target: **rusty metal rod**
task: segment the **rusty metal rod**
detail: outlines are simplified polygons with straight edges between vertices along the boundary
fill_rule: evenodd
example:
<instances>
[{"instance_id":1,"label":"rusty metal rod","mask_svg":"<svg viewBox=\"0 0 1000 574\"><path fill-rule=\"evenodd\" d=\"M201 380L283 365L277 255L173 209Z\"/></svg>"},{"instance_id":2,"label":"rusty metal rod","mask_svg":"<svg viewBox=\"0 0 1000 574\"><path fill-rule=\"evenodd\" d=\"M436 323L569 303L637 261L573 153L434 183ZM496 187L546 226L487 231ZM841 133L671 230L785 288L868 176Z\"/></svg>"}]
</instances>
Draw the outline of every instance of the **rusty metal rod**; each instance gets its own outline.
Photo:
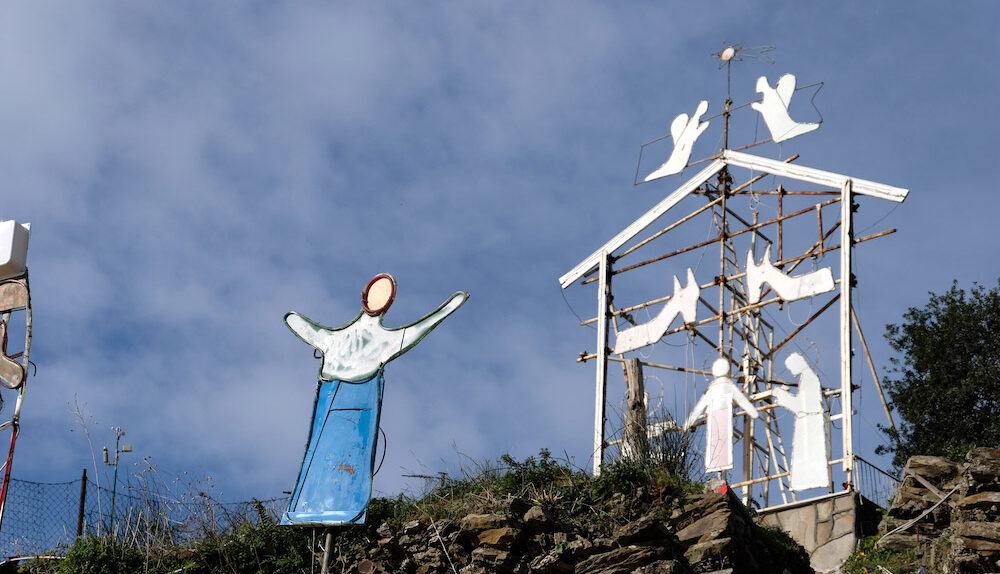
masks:
<instances>
[{"instance_id":1,"label":"rusty metal rod","mask_svg":"<svg viewBox=\"0 0 1000 574\"><path fill-rule=\"evenodd\" d=\"M613 274L618 274L673 257L711 244L715 242L724 240L727 237L720 235L692 246L680 249L670 253L615 270L614 269ZM731 233L725 234L730 238L735 237L754 230L806 213L815 209L815 205L786 215L782 217L777 218L754 225L748 223L746 228ZM840 197L818 204L823 207L839 202ZM594 283L598 278L592 277L583 281L582 284ZM856 240L855 243L860 242L860 240ZM768 242L773 243L769 238Z\"/></svg>"},{"instance_id":2,"label":"rusty metal rod","mask_svg":"<svg viewBox=\"0 0 1000 574\"><path fill-rule=\"evenodd\" d=\"M786 344L831 306L835 302L840 299L840 294L838 293L827 303L777 345L770 350L764 357L766 359L770 359Z\"/></svg>"},{"instance_id":3,"label":"rusty metal rod","mask_svg":"<svg viewBox=\"0 0 1000 574\"><path fill-rule=\"evenodd\" d=\"M851 317L861 342L863 351L877 388L880 399L888 421L892 429L897 430L889 408L876 370L858 319L853 306L851 309Z\"/></svg>"},{"instance_id":4,"label":"rusty metal rod","mask_svg":"<svg viewBox=\"0 0 1000 574\"><path fill-rule=\"evenodd\" d=\"M841 196L843 192L835 191L803 190L796 191L788 190L784 190L782 194L789 196ZM764 191L736 191L730 192L730 195L779 195L776 190L768 190Z\"/></svg>"},{"instance_id":5,"label":"rusty metal rod","mask_svg":"<svg viewBox=\"0 0 1000 574\"><path fill-rule=\"evenodd\" d=\"M620 255L614 258L616 261L645 245L698 215L721 201L721 198L717 198L676 222L657 232L648 238L625 251Z\"/></svg>"},{"instance_id":6,"label":"rusty metal rod","mask_svg":"<svg viewBox=\"0 0 1000 574\"><path fill-rule=\"evenodd\" d=\"M777 262L773 265L793 264L788 270L789 274L799 263L808 258L818 256L841 248L839 244L813 252L818 243L802 255ZM853 240L853 244L857 244L894 233L898 230L894 228ZM628 308L615 314L626 312L670 299L666 297ZM596 322L598 318L592 318L579 323L583 326ZM759 306L781 300L777 297L757 304ZM839 221L826 233L827 238L840 225ZM745 272L730 276L729 281L745 276ZM753 306L748 306L736 310L731 313L741 312L753 308ZM701 298L698 299L711 309L713 308ZM770 287L762 293L762 297L770 292ZM718 319L718 311L713 311L717 317L706 321ZM693 325L700 325L704 323L699 321ZM0 425L0 431L7 427ZM713 285L715 283L708 283L705 287ZM681 329L666 332L669 334ZM717 241L717 237L711 241Z\"/></svg>"},{"instance_id":7,"label":"rusty metal rod","mask_svg":"<svg viewBox=\"0 0 1000 574\"><path fill-rule=\"evenodd\" d=\"M789 470L781 473L773 475L770 475L730 485L730 488L739 488L773 480L790 476Z\"/></svg>"}]
</instances>

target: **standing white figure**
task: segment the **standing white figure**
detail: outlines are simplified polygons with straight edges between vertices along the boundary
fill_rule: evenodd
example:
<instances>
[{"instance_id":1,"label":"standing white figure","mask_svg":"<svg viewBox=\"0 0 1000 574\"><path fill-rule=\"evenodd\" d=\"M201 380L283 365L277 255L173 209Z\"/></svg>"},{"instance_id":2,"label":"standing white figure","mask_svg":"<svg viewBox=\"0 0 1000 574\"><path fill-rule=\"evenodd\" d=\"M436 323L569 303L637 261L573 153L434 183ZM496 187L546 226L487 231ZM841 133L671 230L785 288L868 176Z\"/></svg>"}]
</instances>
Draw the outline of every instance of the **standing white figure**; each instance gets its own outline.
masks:
<instances>
[{"instance_id":1,"label":"standing white figure","mask_svg":"<svg viewBox=\"0 0 1000 574\"><path fill-rule=\"evenodd\" d=\"M621 354L657 342L665 333L677 315L681 315L684 322L689 323L695 321L700 288L694 278L692 270L687 269L687 285L682 289L676 276L673 277L674 293L654 319L645 323L628 328L618 333L615 343L614 353Z\"/></svg>"},{"instance_id":2,"label":"standing white figure","mask_svg":"<svg viewBox=\"0 0 1000 574\"><path fill-rule=\"evenodd\" d=\"M770 260L770 243L765 249L764 255L760 264L755 263L753 257L753 250L748 250L746 264L746 278L748 299L751 304L759 301L763 283L768 283L775 292L785 301L793 301L831 291L835 288L832 270L828 267L819 269L793 277L785 274L774 266Z\"/></svg>"},{"instance_id":3,"label":"standing white figure","mask_svg":"<svg viewBox=\"0 0 1000 574\"><path fill-rule=\"evenodd\" d=\"M684 430L689 429L703 412L707 419L705 459L706 472L715 472L733 468L733 418L732 411L734 402L755 420L760 415L752 403L733 382L729 376L730 364L726 359L719 357L712 365L713 380L703 395L688 416L683 426Z\"/></svg>"},{"instance_id":4,"label":"standing white figure","mask_svg":"<svg viewBox=\"0 0 1000 574\"><path fill-rule=\"evenodd\" d=\"M682 113L675 117L670 126L671 137L674 143L674 147L668 160L645 178L642 182L647 182L656 179L679 173L685 168L692 152L694 143L707 128L710 122L700 122L701 117L707 112L709 104L703 99L699 104L693 117L689 118L686 113Z\"/></svg>"},{"instance_id":5,"label":"standing white figure","mask_svg":"<svg viewBox=\"0 0 1000 574\"><path fill-rule=\"evenodd\" d=\"M775 88L771 88L765 76L758 77L756 88L756 92L763 94L762 101L752 103L751 107L761 113L775 143L781 142L815 130L819 127L819 123L802 123L794 121L789 115L788 108L795 89L796 81L795 76L791 74L784 74L778 81Z\"/></svg>"},{"instance_id":6,"label":"standing white figure","mask_svg":"<svg viewBox=\"0 0 1000 574\"><path fill-rule=\"evenodd\" d=\"M830 441L828 431L829 418L822 405L822 391L820 381L801 354L793 353L786 358L785 363L788 370L799 377L797 394L793 395L785 389L777 388L772 391L778 404L792 412L795 416L791 463L790 468L790 486L793 491L800 491L812 488L830 488L830 477L828 461L830 457Z\"/></svg>"},{"instance_id":7,"label":"standing white figure","mask_svg":"<svg viewBox=\"0 0 1000 574\"><path fill-rule=\"evenodd\" d=\"M397 328L386 328L382 323L384 315L394 301L396 290L395 280L390 274L379 274L371 280L362 292L362 310L354 320L340 327L330 329L295 312L286 313L285 322L295 335L323 354L308 441L299 475L287 511L282 515L281 524L327 525L364 523L371 494L384 380L383 372L386 364L410 349L467 300L468 293L457 292L435 310L411 324Z\"/></svg>"}]
</instances>

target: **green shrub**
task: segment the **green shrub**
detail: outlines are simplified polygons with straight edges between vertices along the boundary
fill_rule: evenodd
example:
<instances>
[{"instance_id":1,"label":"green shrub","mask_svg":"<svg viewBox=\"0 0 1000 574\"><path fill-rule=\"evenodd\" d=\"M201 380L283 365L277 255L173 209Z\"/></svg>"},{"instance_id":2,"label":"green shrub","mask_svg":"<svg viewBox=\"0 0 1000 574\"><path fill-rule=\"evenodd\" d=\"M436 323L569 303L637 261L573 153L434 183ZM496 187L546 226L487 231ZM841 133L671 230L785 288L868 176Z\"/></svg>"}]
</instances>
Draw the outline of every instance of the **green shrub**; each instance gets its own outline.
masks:
<instances>
[{"instance_id":1,"label":"green shrub","mask_svg":"<svg viewBox=\"0 0 1000 574\"><path fill-rule=\"evenodd\" d=\"M899 552L883 548L876 548L875 544L880 537L876 535L862 539L853 553L847 560L841 568L841 572L845 574L866 574L878 571L879 566L895 573L911 572L917 569L915 562L916 556L913 551Z\"/></svg>"},{"instance_id":2,"label":"green shrub","mask_svg":"<svg viewBox=\"0 0 1000 574\"><path fill-rule=\"evenodd\" d=\"M77 540L59 564L57 572L61 574L130 574L143 571L144 554L110 537L100 537L86 536Z\"/></svg>"}]
</instances>

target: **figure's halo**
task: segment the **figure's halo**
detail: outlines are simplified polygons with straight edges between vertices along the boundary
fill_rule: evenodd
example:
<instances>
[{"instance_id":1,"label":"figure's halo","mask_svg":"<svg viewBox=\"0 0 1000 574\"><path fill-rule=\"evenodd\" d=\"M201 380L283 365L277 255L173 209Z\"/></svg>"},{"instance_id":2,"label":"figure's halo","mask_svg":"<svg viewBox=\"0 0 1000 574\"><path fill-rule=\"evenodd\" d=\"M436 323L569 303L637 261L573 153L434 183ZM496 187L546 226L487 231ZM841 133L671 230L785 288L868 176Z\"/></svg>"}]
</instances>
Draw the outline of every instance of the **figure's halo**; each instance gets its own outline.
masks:
<instances>
[{"instance_id":1,"label":"figure's halo","mask_svg":"<svg viewBox=\"0 0 1000 574\"><path fill-rule=\"evenodd\" d=\"M396 292L396 283L393 277L387 273L381 273L371 279L362 292L361 296L363 309L368 315L375 316L382 314L390 307L394 300Z\"/></svg>"}]
</instances>

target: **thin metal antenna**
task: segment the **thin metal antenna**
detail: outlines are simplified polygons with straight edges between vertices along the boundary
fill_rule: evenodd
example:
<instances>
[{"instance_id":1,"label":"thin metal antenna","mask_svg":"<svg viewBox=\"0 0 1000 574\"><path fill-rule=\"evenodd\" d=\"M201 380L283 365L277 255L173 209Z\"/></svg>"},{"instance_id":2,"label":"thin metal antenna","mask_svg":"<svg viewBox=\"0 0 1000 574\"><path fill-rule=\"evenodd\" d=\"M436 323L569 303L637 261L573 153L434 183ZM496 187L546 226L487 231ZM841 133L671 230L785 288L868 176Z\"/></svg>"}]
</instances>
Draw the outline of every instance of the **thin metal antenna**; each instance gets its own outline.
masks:
<instances>
[{"instance_id":1,"label":"thin metal antenna","mask_svg":"<svg viewBox=\"0 0 1000 574\"><path fill-rule=\"evenodd\" d=\"M725 67L727 75L727 100L731 100L731 65L733 61L741 61L745 58L751 58L766 64L775 64L774 59L768 54L775 50L776 46L761 46L745 47L742 42L734 43L724 42L724 48L718 52L711 54L720 60L719 69Z\"/></svg>"}]
</instances>

